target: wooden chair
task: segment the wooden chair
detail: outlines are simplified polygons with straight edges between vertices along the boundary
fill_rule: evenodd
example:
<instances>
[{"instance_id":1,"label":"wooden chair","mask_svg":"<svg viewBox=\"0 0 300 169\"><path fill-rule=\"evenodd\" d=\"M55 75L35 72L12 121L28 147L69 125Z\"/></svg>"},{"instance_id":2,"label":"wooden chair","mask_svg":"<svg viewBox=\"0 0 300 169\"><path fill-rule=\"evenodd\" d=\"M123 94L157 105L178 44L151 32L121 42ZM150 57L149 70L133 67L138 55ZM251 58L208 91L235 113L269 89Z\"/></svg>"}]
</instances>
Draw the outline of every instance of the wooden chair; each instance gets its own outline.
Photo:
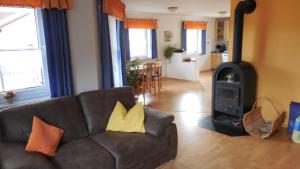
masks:
<instances>
[{"instance_id":1,"label":"wooden chair","mask_svg":"<svg viewBox=\"0 0 300 169\"><path fill-rule=\"evenodd\" d=\"M159 87L160 82L159 84L159 82L161 67L157 66L157 63L149 63L149 68L150 66L149 73L150 76L151 74L151 77L149 76L148 82L149 86L150 93L152 93L152 89L153 89L153 93L156 94L158 94L156 93L160 90Z\"/></svg>"},{"instance_id":2,"label":"wooden chair","mask_svg":"<svg viewBox=\"0 0 300 169\"><path fill-rule=\"evenodd\" d=\"M158 93L162 88L162 67L161 65L157 63L153 63L152 65L153 69L153 73L152 76L155 83L155 90L156 92L156 88Z\"/></svg>"},{"instance_id":3,"label":"wooden chair","mask_svg":"<svg viewBox=\"0 0 300 169\"><path fill-rule=\"evenodd\" d=\"M140 91L140 94L142 91L143 95L144 102L145 104L145 96L146 92L149 92L151 94L157 94L157 93L162 87L162 71L161 66L157 66L157 63L145 63L147 64L143 64L141 69L138 70L138 79L137 86Z\"/></svg>"},{"instance_id":4,"label":"wooden chair","mask_svg":"<svg viewBox=\"0 0 300 169\"><path fill-rule=\"evenodd\" d=\"M136 85L139 90L139 94L140 93L142 92L143 94L143 100L145 105L145 95L147 88L147 84L146 82L145 75L147 71L147 65L142 65L142 68L137 70L138 71L137 76L137 85Z\"/></svg>"},{"instance_id":5,"label":"wooden chair","mask_svg":"<svg viewBox=\"0 0 300 169\"><path fill-rule=\"evenodd\" d=\"M145 77L147 86L147 90L148 90L150 94L152 94L152 90L155 95L156 93L156 89L157 87L156 82L156 78L153 77L153 76L155 72L156 67L154 66L157 66L153 63L149 63L145 64L147 65L147 72L145 73Z\"/></svg>"},{"instance_id":6,"label":"wooden chair","mask_svg":"<svg viewBox=\"0 0 300 169\"><path fill-rule=\"evenodd\" d=\"M162 65L158 65L156 68L155 74L156 73L158 77L158 90L160 91L162 88L162 80L163 82L162 75Z\"/></svg>"},{"instance_id":7,"label":"wooden chair","mask_svg":"<svg viewBox=\"0 0 300 169\"><path fill-rule=\"evenodd\" d=\"M148 64L143 64L141 69L138 70L138 78L137 85L138 89L143 93L144 104L145 102L145 96L146 92L147 92L151 93L152 91L153 85L154 87L154 81L153 83L152 78L153 70L151 64L147 63Z\"/></svg>"}]
</instances>

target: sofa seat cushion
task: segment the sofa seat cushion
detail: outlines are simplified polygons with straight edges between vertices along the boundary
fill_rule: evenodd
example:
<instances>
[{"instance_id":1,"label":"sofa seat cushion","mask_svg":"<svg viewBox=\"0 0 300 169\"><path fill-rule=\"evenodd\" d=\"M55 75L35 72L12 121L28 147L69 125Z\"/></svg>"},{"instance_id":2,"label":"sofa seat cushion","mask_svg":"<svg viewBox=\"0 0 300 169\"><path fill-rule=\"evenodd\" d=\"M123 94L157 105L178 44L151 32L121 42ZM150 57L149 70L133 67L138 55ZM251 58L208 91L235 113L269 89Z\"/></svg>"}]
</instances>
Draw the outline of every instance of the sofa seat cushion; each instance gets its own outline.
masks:
<instances>
[{"instance_id":1,"label":"sofa seat cushion","mask_svg":"<svg viewBox=\"0 0 300 169\"><path fill-rule=\"evenodd\" d=\"M141 163L157 156L162 153L166 152L168 148L168 144L167 139L160 138L156 138L145 134L139 133L134 133L112 132L103 132L89 137L93 140L108 150L114 157L116 161L116 169L127 169L132 168Z\"/></svg>"},{"instance_id":2,"label":"sofa seat cushion","mask_svg":"<svg viewBox=\"0 0 300 169\"><path fill-rule=\"evenodd\" d=\"M3 169L55 169L54 165L52 165L51 161L48 160L47 157L39 153L35 153L27 152L25 150L25 144L11 143L0 143L0 168Z\"/></svg>"},{"instance_id":3,"label":"sofa seat cushion","mask_svg":"<svg viewBox=\"0 0 300 169\"><path fill-rule=\"evenodd\" d=\"M52 159L52 160L57 168L64 169L115 169L115 164L114 160L112 156L109 152L89 138L82 138L84 139L80 139L72 141L59 147L57 151L55 156Z\"/></svg>"}]
</instances>

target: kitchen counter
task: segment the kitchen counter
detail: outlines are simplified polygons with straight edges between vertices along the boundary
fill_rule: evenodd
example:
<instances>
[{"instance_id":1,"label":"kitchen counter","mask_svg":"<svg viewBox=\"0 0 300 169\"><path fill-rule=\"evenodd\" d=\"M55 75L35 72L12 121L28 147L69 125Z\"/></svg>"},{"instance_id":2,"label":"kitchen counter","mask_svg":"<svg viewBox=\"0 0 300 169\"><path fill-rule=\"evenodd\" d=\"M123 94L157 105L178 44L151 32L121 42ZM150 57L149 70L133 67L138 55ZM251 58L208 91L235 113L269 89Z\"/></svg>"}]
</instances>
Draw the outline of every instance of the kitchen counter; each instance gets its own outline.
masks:
<instances>
[{"instance_id":1,"label":"kitchen counter","mask_svg":"<svg viewBox=\"0 0 300 169\"><path fill-rule=\"evenodd\" d=\"M167 67L167 77L172 78L186 80L195 81L199 81L201 62L201 60L199 59L193 58L192 57L190 62L184 62L184 54L180 53L174 53L174 55L172 57L170 63L168 60Z\"/></svg>"}]
</instances>

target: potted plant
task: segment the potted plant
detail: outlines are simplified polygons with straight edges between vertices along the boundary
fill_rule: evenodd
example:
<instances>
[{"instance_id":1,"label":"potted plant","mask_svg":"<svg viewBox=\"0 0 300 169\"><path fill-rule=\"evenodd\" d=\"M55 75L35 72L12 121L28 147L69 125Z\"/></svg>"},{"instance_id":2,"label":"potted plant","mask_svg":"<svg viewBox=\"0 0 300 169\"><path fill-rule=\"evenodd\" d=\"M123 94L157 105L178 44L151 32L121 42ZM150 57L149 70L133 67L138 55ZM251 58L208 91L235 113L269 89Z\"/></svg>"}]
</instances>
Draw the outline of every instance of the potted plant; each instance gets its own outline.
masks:
<instances>
[{"instance_id":1,"label":"potted plant","mask_svg":"<svg viewBox=\"0 0 300 169\"><path fill-rule=\"evenodd\" d=\"M177 49L175 47L169 46L165 49L164 55L166 59L170 62L172 57L174 53Z\"/></svg>"},{"instance_id":2,"label":"potted plant","mask_svg":"<svg viewBox=\"0 0 300 169\"><path fill-rule=\"evenodd\" d=\"M135 93L137 89L138 75L138 69L141 63L139 60L131 60L133 61L128 61L126 65L126 81L127 85L131 86L135 89Z\"/></svg>"}]
</instances>

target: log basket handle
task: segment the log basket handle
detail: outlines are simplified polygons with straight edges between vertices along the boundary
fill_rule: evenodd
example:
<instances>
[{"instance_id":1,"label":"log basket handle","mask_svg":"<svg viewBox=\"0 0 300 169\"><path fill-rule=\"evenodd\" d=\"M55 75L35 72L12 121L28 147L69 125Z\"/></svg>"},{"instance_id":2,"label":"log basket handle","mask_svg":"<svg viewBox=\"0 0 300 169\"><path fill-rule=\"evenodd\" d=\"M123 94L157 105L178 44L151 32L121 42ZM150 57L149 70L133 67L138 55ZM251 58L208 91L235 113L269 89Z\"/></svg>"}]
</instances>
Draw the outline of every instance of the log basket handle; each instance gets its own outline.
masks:
<instances>
[{"instance_id":1,"label":"log basket handle","mask_svg":"<svg viewBox=\"0 0 300 169\"><path fill-rule=\"evenodd\" d=\"M270 104L272 108L274 111L275 112L276 112L279 117L280 115L281 117L282 113L280 113L277 109L275 105L269 98L262 97L257 99L252 107L252 111L254 111L257 107L257 103L258 105L259 101L264 101Z\"/></svg>"}]
</instances>

